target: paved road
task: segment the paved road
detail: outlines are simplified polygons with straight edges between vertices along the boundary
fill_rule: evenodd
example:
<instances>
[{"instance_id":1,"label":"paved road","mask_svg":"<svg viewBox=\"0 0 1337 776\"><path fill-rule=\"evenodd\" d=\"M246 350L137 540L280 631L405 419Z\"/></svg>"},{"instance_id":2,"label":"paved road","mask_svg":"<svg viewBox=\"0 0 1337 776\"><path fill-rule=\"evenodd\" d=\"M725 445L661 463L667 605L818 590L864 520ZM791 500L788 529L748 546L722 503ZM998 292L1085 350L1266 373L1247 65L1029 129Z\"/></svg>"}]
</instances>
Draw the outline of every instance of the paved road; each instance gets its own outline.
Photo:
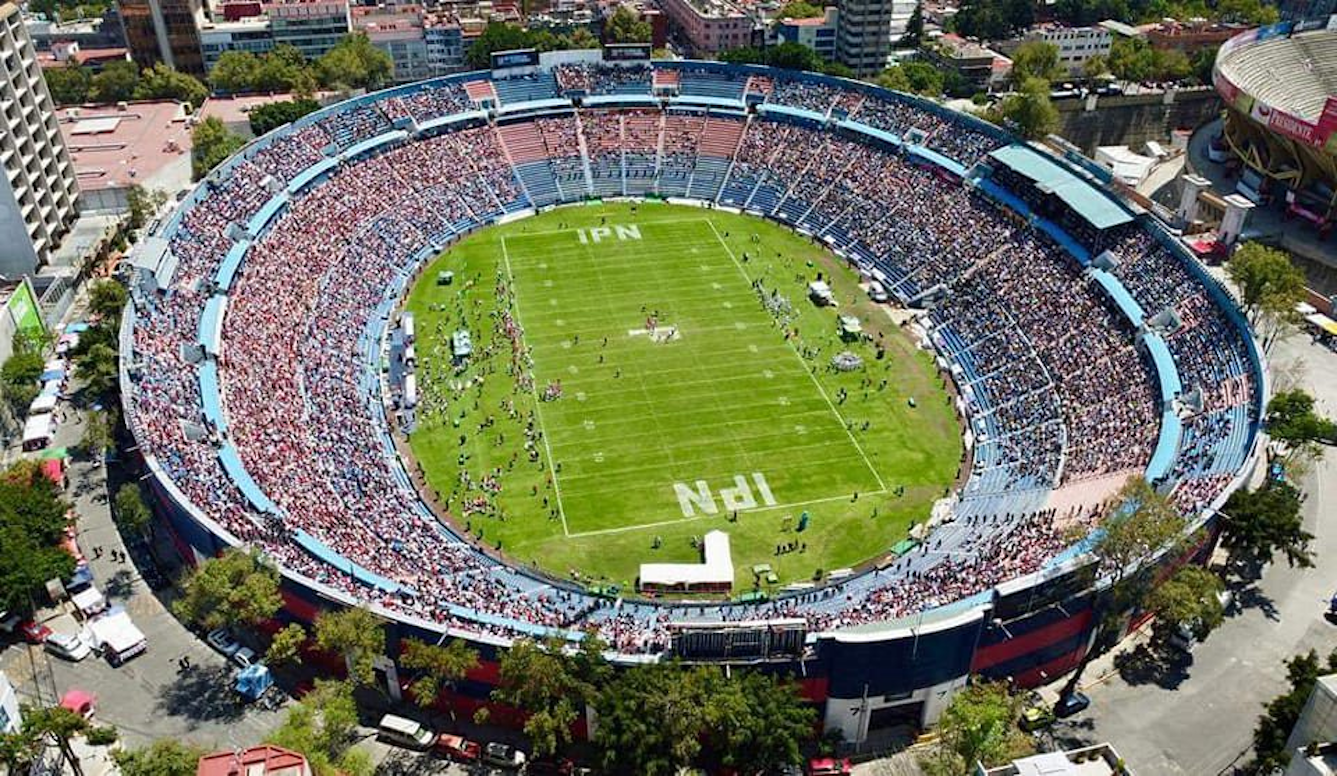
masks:
<instances>
[{"instance_id":1,"label":"paved road","mask_svg":"<svg viewBox=\"0 0 1337 776\"><path fill-rule=\"evenodd\" d=\"M1306 570L1292 569L1283 563L1266 568L1259 583L1239 594L1239 610L1195 650L1190 663L1165 673L1128 671L1125 678L1117 673L1088 691L1093 701L1092 710L1077 721L1060 725L1055 732L1079 741L1111 741L1137 773L1216 776L1247 760L1252 730L1263 704L1285 689L1284 659L1312 648L1324 654L1337 647L1337 629L1322 617L1337 580L1337 528L1329 514L1337 507L1337 450L1332 450L1300 480L1308 496L1304 509L1307 529L1315 535L1316 568ZM1273 371L1280 388L1292 387L1297 380L1317 397L1322 411L1337 417L1337 355L1298 334L1274 347ZM1112 661L1108 655L1099 665L1108 668Z\"/></svg>"},{"instance_id":2,"label":"paved road","mask_svg":"<svg viewBox=\"0 0 1337 776\"><path fill-rule=\"evenodd\" d=\"M71 467L69 497L76 507L79 547L90 558L96 582L111 604L124 606L149 641L149 651L116 669L94 656L76 664L51 657L40 649L0 642L0 667L14 684L22 703L53 705L71 687L91 691L97 698L97 722L116 725L128 745L137 746L152 739L169 737L209 746L256 743L281 720L281 713L240 708L233 700L228 683L230 668L227 662L178 622L144 583L132 562L113 563L112 552L126 550L109 513L105 468L77 459ZM69 421L61 425L54 445L74 447L83 435L83 425L74 409L61 403ZM189 654L194 669L179 673L176 660ZM103 549L101 557L93 559L95 546ZM6 458L18 457L12 450Z\"/></svg>"}]
</instances>

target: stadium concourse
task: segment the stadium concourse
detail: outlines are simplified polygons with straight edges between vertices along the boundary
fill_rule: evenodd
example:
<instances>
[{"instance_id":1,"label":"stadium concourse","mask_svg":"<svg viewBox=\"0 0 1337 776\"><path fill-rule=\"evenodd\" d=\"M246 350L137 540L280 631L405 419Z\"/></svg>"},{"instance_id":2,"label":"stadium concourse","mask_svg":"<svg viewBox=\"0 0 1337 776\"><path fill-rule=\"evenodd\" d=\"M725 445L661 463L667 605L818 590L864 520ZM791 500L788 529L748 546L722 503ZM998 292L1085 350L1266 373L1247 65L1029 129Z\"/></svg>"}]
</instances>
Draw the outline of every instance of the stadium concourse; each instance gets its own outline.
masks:
<instances>
[{"instance_id":1,"label":"stadium concourse","mask_svg":"<svg viewBox=\"0 0 1337 776\"><path fill-rule=\"evenodd\" d=\"M1064 668L1084 647L1090 611L1090 574L1071 587L1080 547L1069 547L1073 525L1089 529L1118 480L1141 474L1172 493L1192 526L1207 518L1251 460L1265 380L1250 334L1229 298L1171 239L1072 171L978 121L869 85L802 74L692 62L600 64L597 52L585 61L543 62L516 72L474 73L369 95L319 112L254 143L210 175L142 250L122 347L125 414L182 547L206 555L232 544L256 545L282 566L296 611L331 601L367 601L413 629L449 629L497 646L518 635L598 631L619 654L682 654L676 624L785 622L802 643L748 655L735 644L714 657L811 657L822 638L897 632L909 616L972 624L933 672L905 680L930 685L977 669L1036 679ZM958 384L973 446L973 468L947 519L918 548L843 580L751 604L615 601L510 567L438 521L416 493L390 438L380 371L383 336L398 300L420 264L466 232L552 205L595 197L644 195L745 210L789 224L885 281L897 301L922 311L918 325ZM1018 579L1030 579L1033 614L1044 608L1049 642L1029 652L990 629ZM1063 623L1048 604L1083 594L1085 616Z\"/></svg>"}]
</instances>

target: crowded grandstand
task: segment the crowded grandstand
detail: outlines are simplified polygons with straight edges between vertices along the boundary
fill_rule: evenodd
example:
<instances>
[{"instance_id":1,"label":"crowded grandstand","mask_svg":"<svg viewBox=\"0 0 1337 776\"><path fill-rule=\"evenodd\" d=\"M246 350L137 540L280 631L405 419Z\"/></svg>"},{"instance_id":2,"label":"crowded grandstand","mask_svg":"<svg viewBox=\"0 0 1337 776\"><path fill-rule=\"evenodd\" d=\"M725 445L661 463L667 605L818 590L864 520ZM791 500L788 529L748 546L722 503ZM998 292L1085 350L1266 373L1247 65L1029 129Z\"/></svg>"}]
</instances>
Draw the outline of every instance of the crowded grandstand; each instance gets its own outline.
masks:
<instances>
[{"instance_id":1,"label":"crowded grandstand","mask_svg":"<svg viewBox=\"0 0 1337 776\"><path fill-rule=\"evenodd\" d=\"M1096 190L1082 175L980 121L907 96L850 81L764 69L689 62L606 64L593 60L453 77L377 93L328 108L258 140L209 175L141 251L123 349L124 412L162 500L225 543L256 546L302 584L406 618L486 639L596 632L620 653L664 653L677 623L799 621L811 634L872 626L988 595L997 586L1072 558L1124 478L1139 474L1172 495L1192 524L1225 497L1252 455L1264 389L1262 368L1247 328L1228 296L1167 234ZM850 577L748 603L616 600L511 565L432 512L414 487L387 422L380 361L388 324L416 269L463 234L548 207L600 197L655 197L747 212L787 224L883 282L957 385L972 453L970 474L934 530L909 552L887 554Z\"/></svg>"}]
</instances>

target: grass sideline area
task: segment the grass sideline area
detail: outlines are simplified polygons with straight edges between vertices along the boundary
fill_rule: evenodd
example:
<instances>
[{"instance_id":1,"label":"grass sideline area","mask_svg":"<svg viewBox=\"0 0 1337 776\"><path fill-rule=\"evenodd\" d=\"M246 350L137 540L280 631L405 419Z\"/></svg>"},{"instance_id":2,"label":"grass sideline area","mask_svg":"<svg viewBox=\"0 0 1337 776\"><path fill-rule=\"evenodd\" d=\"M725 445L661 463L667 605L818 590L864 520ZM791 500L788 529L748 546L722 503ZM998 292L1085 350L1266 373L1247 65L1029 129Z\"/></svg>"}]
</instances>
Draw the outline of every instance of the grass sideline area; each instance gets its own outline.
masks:
<instances>
[{"instance_id":1,"label":"grass sideline area","mask_svg":"<svg viewBox=\"0 0 1337 776\"><path fill-rule=\"evenodd\" d=\"M962 454L961 432L949 396L928 352L920 351L857 285L858 278L829 252L779 225L753 217L652 202L594 204L564 208L476 233L448 249L425 270L405 303L416 319L419 396L418 425L408 441L429 489L458 526L517 562L589 584L614 584L629 593L641 562L699 562L694 540L717 527L730 535L736 572L734 596L754 589L753 565L770 564L782 585L859 564L887 552L953 483ZM807 299L807 284L820 274L831 286L839 305L820 309ZM468 330L475 353L461 369L451 364L451 335ZM843 343L837 313L860 318L866 338ZM830 365L835 354L847 351L862 359L862 368L840 372ZM452 284L438 284L438 272L453 271Z\"/></svg>"}]
</instances>

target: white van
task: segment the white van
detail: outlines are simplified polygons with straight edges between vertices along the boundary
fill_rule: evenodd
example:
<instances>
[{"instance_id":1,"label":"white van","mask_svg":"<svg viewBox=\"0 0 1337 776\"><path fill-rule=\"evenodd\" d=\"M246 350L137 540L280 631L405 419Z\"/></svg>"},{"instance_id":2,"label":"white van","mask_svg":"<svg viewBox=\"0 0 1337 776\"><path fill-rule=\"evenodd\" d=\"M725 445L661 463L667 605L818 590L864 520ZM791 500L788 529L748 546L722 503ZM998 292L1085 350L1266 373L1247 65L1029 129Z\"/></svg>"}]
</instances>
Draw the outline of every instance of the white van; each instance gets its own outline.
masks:
<instances>
[{"instance_id":1,"label":"white van","mask_svg":"<svg viewBox=\"0 0 1337 776\"><path fill-rule=\"evenodd\" d=\"M377 727L377 735L378 739L397 746L420 751L424 751L430 748L437 738L433 732L420 723L397 715L387 714L382 717Z\"/></svg>"}]
</instances>

